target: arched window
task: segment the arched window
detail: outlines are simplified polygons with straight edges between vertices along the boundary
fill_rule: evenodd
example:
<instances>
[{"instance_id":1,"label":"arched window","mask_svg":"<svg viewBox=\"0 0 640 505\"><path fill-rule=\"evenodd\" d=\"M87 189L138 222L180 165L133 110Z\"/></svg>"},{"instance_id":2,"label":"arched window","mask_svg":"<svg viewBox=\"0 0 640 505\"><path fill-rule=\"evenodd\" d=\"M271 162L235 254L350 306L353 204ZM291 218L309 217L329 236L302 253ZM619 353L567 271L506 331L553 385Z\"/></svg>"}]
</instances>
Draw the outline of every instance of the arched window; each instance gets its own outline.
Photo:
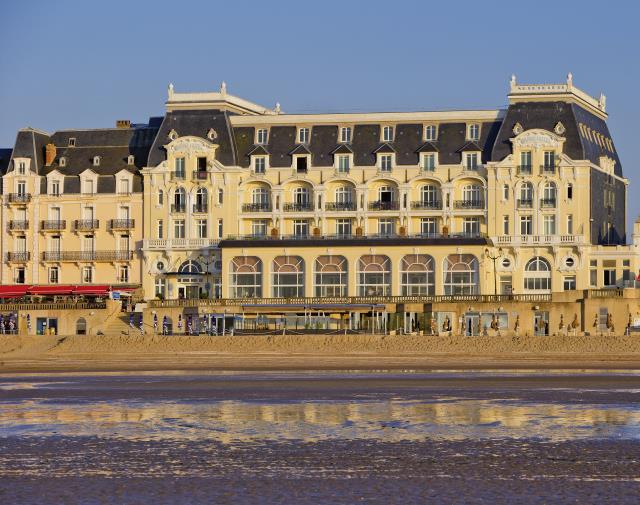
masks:
<instances>
[{"instance_id":1,"label":"arched window","mask_svg":"<svg viewBox=\"0 0 640 505\"><path fill-rule=\"evenodd\" d=\"M474 255L466 254L453 254L444 259L444 295L460 295L475 294L479 293L479 264L477 259Z\"/></svg>"},{"instance_id":2,"label":"arched window","mask_svg":"<svg viewBox=\"0 0 640 505\"><path fill-rule=\"evenodd\" d=\"M196 199L195 206L197 210L206 212L207 205L208 201L208 193L206 188L198 188L195 195Z\"/></svg>"},{"instance_id":3,"label":"arched window","mask_svg":"<svg viewBox=\"0 0 640 505\"><path fill-rule=\"evenodd\" d=\"M532 291L551 291L551 268L549 262L544 258L537 256L530 260L525 266L524 289Z\"/></svg>"},{"instance_id":4,"label":"arched window","mask_svg":"<svg viewBox=\"0 0 640 505\"><path fill-rule=\"evenodd\" d=\"M186 194L185 189L180 187L175 190L174 197L174 211L179 212L184 212L186 204Z\"/></svg>"},{"instance_id":5,"label":"arched window","mask_svg":"<svg viewBox=\"0 0 640 505\"><path fill-rule=\"evenodd\" d=\"M380 202L391 202L396 200L396 193L393 187L389 186L381 186L378 191L379 198L378 198Z\"/></svg>"},{"instance_id":6,"label":"arched window","mask_svg":"<svg viewBox=\"0 0 640 505\"><path fill-rule=\"evenodd\" d=\"M315 271L315 296L322 297L326 297L347 296L348 268L347 259L343 256L324 255L318 257L315 261L314 267Z\"/></svg>"},{"instance_id":7,"label":"arched window","mask_svg":"<svg viewBox=\"0 0 640 505\"><path fill-rule=\"evenodd\" d=\"M345 204L350 204L353 200L353 192L350 187L346 186L339 186L335 191L335 195L336 203Z\"/></svg>"},{"instance_id":8,"label":"arched window","mask_svg":"<svg viewBox=\"0 0 640 505\"><path fill-rule=\"evenodd\" d=\"M199 263L192 260L188 260L183 262L178 269L179 274L178 281L182 283L191 283L191 284L200 282L203 271Z\"/></svg>"},{"instance_id":9,"label":"arched window","mask_svg":"<svg viewBox=\"0 0 640 505\"><path fill-rule=\"evenodd\" d=\"M463 201L469 203L473 202L475 204L479 204L482 200L482 191L481 186L474 184L468 184L463 187Z\"/></svg>"},{"instance_id":10,"label":"arched window","mask_svg":"<svg viewBox=\"0 0 640 505\"><path fill-rule=\"evenodd\" d=\"M233 298L257 298L262 297L262 262L258 257L252 256L239 256L232 259L230 272L231 278L231 291L230 296Z\"/></svg>"},{"instance_id":11,"label":"arched window","mask_svg":"<svg viewBox=\"0 0 640 505\"><path fill-rule=\"evenodd\" d=\"M544 184L543 191L543 198L547 203L555 202L556 198L556 186L554 182L547 182Z\"/></svg>"},{"instance_id":12,"label":"arched window","mask_svg":"<svg viewBox=\"0 0 640 505\"><path fill-rule=\"evenodd\" d=\"M524 182L520 188L520 197L521 203L528 203L532 202L533 198L533 185L529 182Z\"/></svg>"},{"instance_id":13,"label":"arched window","mask_svg":"<svg viewBox=\"0 0 640 505\"><path fill-rule=\"evenodd\" d=\"M435 274L434 261L431 256L424 254L412 254L403 256L401 263L401 274L402 296L421 295L431 295L435 294Z\"/></svg>"},{"instance_id":14,"label":"arched window","mask_svg":"<svg viewBox=\"0 0 640 505\"><path fill-rule=\"evenodd\" d=\"M304 296L304 260L298 256L278 256L273 260L272 267L272 288L274 297L292 298Z\"/></svg>"},{"instance_id":15,"label":"arched window","mask_svg":"<svg viewBox=\"0 0 640 505\"><path fill-rule=\"evenodd\" d=\"M358 261L357 277L358 296L389 296L391 293L391 261L386 255L366 255L360 257Z\"/></svg>"},{"instance_id":16,"label":"arched window","mask_svg":"<svg viewBox=\"0 0 640 505\"><path fill-rule=\"evenodd\" d=\"M310 200L310 192L308 188L304 187L299 187L294 189L293 193L294 199L294 203L301 205L308 205Z\"/></svg>"},{"instance_id":17,"label":"arched window","mask_svg":"<svg viewBox=\"0 0 640 505\"><path fill-rule=\"evenodd\" d=\"M260 188L255 188L252 192L252 203L256 204L265 205L269 205L269 189L262 187L258 187Z\"/></svg>"},{"instance_id":18,"label":"arched window","mask_svg":"<svg viewBox=\"0 0 640 505\"><path fill-rule=\"evenodd\" d=\"M86 325L86 320L83 318L79 318L76 323L76 334L81 335L85 335L87 330Z\"/></svg>"},{"instance_id":19,"label":"arched window","mask_svg":"<svg viewBox=\"0 0 640 505\"><path fill-rule=\"evenodd\" d=\"M435 205L438 199L438 188L434 185L428 184L421 187L421 199L423 204L427 206L431 206Z\"/></svg>"}]
</instances>

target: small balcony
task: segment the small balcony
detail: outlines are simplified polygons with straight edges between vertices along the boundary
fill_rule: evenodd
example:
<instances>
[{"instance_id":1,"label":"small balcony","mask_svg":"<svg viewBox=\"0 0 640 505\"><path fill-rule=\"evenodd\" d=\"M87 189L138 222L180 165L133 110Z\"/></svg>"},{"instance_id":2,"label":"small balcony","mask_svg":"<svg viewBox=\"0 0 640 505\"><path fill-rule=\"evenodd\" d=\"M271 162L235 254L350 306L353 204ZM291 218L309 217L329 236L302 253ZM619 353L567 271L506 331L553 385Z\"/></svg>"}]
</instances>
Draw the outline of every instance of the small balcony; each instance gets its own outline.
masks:
<instances>
[{"instance_id":1,"label":"small balcony","mask_svg":"<svg viewBox=\"0 0 640 505\"><path fill-rule=\"evenodd\" d=\"M128 230L134 228L135 224L135 219L113 219L109 221L109 228L112 230Z\"/></svg>"},{"instance_id":2,"label":"small balcony","mask_svg":"<svg viewBox=\"0 0 640 505\"><path fill-rule=\"evenodd\" d=\"M325 205L325 211L356 211L356 206L355 202L327 202Z\"/></svg>"},{"instance_id":3,"label":"small balcony","mask_svg":"<svg viewBox=\"0 0 640 505\"><path fill-rule=\"evenodd\" d=\"M186 205L184 204L171 204L171 212L174 213L185 213L186 211Z\"/></svg>"},{"instance_id":4,"label":"small balcony","mask_svg":"<svg viewBox=\"0 0 640 505\"><path fill-rule=\"evenodd\" d=\"M104 261L108 262L115 261L128 261L132 260L134 255L132 251L122 250L118 251L102 250L96 251L47 251L42 253L42 260L45 261L55 262L74 261Z\"/></svg>"},{"instance_id":5,"label":"small balcony","mask_svg":"<svg viewBox=\"0 0 640 505\"><path fill-rule=\"evenodd\" d=\"M517 202L517 207L520 208L527 209L531 209L533 206L533 199L528 198L530 199L518 199Z\"/></svg>"},{"instance_id":6,"label":"small balcony","mask_svg":"<svg viewBox=\"0 0 640 505\"><path fill-rule=\"evenodd\" d=\"M74 229L77 231L91 231L99 229L99 220L87 219L85 220L74 220Z\"/></svg>"},{"instance_id":7,"label":"small balcony","mask_svg":"<svg viewBox=\"0 0 640 505\"><path fill-rule=\"evenodd\" d=\"M40 229L43 231L50 231L54 232L66 230L66 220L42 220Z\"/></svg>"},{"instance_id":8,"label":"small balcony","mask_svg":"<svg viewBox=\"0 0 640 505\"><path fill-rule=\"evenodd\" d=\"M540 207L543 208L555 208L556 206L556 199L554 198L544 198L540 200Z\"/></svg>"},{"instance_id":9,"label":"small balcony","mask_svg":"<svg viewBox=\"0 0 640 505\"><path fill-rule=\"evenodd\" d=\"M517 168L517 174L520 175L531 175L532 173L532 166L530 165L518 165Z\"/></svg>"},{"instance_id":10,"label":"small balcony","mask_svg":"<svg viewBox=\"0 0 640 505\"><path fill-rule=\"evenodd\" d=\"M7 199L10 204L26 204L30 202L32 197L31 193L10 193L7 195Z\"/></svg>"},{"instance_id":11,"label":"small balcony","mask_svg":"<svg viewBox=\"0 0 640 505\"><path fill-rule=\"evenodd\" d=\"M208 207L207 203L202 203L200 204L195 204L194 203L192 212L195 213L207 213L208 211Z\"/></svg>"},{"instance_id":12,"label":"small balcony","mask_svg":"<svg viewBox=\"0 0 640 505\"><path fill-rule=\"evenodd\" d=\"M556 172L556 165L544 164L540 166L540 173L543 175L554 175Z\"/></svg>"},{"instance_id":13,"label":"small balcony","mask_svg":"<svg viewBox=\"0 0 640 505\"><path fill-rule=\"evenodd\" d=\"M460 210L484 210L484 202L481 200L455 200L454 203L454 208Z\"/></svg>"},{"instance_id":14,"label":"small balcony","mask_svg":"<svg viewBox=\"0 0 640 505\"><path fill-rule=\"evenodd\" d=\"M257 203L246 203L242 205L242 212L271 212L272 208L271 203L267 202L261 202Z\"/></svg>"},{"instance_id":15,"label":"small balcony","mask_svg":"<svg viewBox=\"0 0 640 505\"><path fill-rule=\"evenodd\" d=\"M10 220L8 224L8 230L11 231L24 231L29 229L29 221L27 220Z\"/></svg>"},{"instance_id":16,"label":"small balcony","mask_svg":"<svg viewBox=\"0 0 640 505\"><path fill-rule=\"evenodd\" d=\"M374 201L368 203L368 209L374 211L394 211L399 210L399 201Z\"/></svg>"},{"instance_id":17,"label":"small balcony","mask_svg":"<svg viewBox=\"0 0 640 505\"><path fill-rule=\"evenodd\" d=\"M286 212L306 212L313 211L313 204L309 202L302 203L285 203L283 209Z\"/></svg>"},{"instance_id":18,"label":"small balcony","mask_svg":"<svg viewBox=\"0 0 640 505\"><path fill-rule=\"evenodd\" d=\"M174 171L172 172L171 173L171 180L185 180L186 178L186 173L183 171Z\"/></svg>"},{"instance_id":19,"label":"small balcony","mask_svg":"<svg viewBox=\"0 0 640 505\"><path fill-rule=\"evenodd\" d=\"M195 181L203 181L207 179L208 173L207 171L203 171L197 170L199 171L194 171L192 174L192 180Z\"/></svg>"},{"instance_id":20,"label":"small balcony","mask_svg":"<svg viewBox=\"0 0 640 505\"><path fill-rule=\"evenodd\" d=\"M7 252L6 255L6 261L9 262L19 263L24 262L28 262L30 259L30 252Z\"/></svg>"},{"instance_id":21,"label":"small balcony","mask_svg":"<svg viewBox=\"0 0 640 505\"><path fill-rule=\"evenodd\" d=\"M442 202L435 200L421 200L419 201L415 201L411 202L411 209L416 210L437 210L442 209Z\"/></svg>"}]
</instances>

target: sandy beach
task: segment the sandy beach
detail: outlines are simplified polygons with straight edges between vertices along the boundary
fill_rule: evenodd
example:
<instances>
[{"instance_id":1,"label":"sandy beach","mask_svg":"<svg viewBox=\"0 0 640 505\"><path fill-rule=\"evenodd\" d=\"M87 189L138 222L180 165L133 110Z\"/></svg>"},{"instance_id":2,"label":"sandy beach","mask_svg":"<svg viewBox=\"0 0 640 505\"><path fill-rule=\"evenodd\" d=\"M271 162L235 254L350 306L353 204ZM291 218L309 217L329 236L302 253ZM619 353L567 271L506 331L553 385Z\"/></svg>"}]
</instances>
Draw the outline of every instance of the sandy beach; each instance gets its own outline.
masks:
<instances>
[{"instance_id":1,"label":"sandy beach","mask_svg":"<svg viewBox=\"0 0 640 505\"><path fill-rule=\"evenodd\" d=\"M215 336L170 336L133 334L117 336L0 336L0 373L72 371L222 370L281 370L318 369L337 370L360 369L527 368L640 368L640 336L472 337L435 337L411 335L299 335Z\"/></svg>"}]
</instances>

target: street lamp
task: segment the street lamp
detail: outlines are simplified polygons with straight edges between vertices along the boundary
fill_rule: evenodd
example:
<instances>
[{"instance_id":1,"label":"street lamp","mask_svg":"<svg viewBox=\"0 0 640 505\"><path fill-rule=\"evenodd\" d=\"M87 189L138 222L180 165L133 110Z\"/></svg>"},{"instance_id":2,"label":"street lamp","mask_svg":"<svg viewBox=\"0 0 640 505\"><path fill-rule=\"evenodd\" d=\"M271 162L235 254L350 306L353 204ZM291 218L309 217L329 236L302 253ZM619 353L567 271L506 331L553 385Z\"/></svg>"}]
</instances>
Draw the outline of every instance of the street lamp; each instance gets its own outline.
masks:
<instances>
[{"instance_id":1,"label":"street lamp","mask_svg":"<svg viewBox=\"0 0 640 505\"><path fill-rule=\"evenodd\" d=\"M490 254L490 251L487 247L485 250L485 257L486 257L493 261L494 286L494 296L498 295L497 294L497 277L496 264L496 260L503 256L503 252L502 248L499 248L497 254L493 255Z\"/></svg>"},{"instance_id":2,"label":"street lamp","mask_svg":"<svg viewBox=\"0 0 640 505\"><path fill-rule=\"evenodd\" d=\"M198 256L197 260L205 265L205 287L207 294L207 298L210 299L210 293L209 272L209 265L215 262L215 257L213 257L209 254L205 255L202 254Z\"/></svg>"}]
</instances>

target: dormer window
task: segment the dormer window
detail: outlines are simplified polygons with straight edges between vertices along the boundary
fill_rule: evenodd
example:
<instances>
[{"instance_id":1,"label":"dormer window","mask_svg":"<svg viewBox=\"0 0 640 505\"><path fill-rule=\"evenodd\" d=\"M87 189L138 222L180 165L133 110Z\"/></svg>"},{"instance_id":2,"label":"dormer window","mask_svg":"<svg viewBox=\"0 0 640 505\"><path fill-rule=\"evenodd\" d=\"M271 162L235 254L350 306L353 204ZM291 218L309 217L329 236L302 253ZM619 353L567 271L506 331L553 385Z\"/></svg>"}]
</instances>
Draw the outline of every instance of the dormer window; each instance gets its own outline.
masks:
<instances>
[{"instance_id":1,"label":"dormer window","mask_svg":"<svg viewBox=\"0 0 640 505\"><path fill-rule=\"evenodd\" d=\"M475 123L473 124L469 124L467 128L467 139L471 141L478 141L480 137L480 125Z\"/></svg>"},{"instance_id":2,"label":"dormer window","mask_svg":"<svg viewBox=\"0 0 640 505\"><path fill-rule=\"evenodd\" d=\"M308 144L309 142L310 133L310 129L306 127L302 128L299 128L298 133L298 142L301 144Z\"/></svg>"},{"instance_id":3,"label":"dormer window","mask_svg":"<svg viewBox=\"0 0 640 505\"><path fill-rule=\"evenodd\" d=\"M51 183L51 187L50 194L53 196L59 196L60 194L60 181L58 180L53 180Z\"/></svg>"},{"instance_id":4,"label":"dormer window","mask_svg":"<svg viewBox=\"0 0 640 505\"><path fill-rule=\"evenodd\" d=\"M253 169L254 173L259 174L263 174L266 172L267 164L267 157L265 156L253 156Z\"/></svg>"},{"instance_id":5,"label":"dormer window","mask_svg":"<svg viewBox=\"0 0 640 505\"><path fill-rule=\"evenodd\" d=\"M66 165L66 159L65 157L61 157L59 160L59 166L61 167L65 167Z\"/></svg>"},{"instance_id":6,"label":"dormer window","mask_svg":"<svg viewBox=\"0 0 640 505\"><path fill-rule=\"evenodd\" d=\"M20 161L18 164L18 170L17 170L19 175L25 175L26 171L26 164L24 161Z\"/></svg>"},{"instance_id":7,"label":"dormer window","mask_svg":"<svg viewBox=\"0 0 640 505\"><path fill-rule=\"evenodd\" d=\"M100 166L100 156L94 156L93 159L93 166Z\"/></svg>"},{"instance_id":8,"label":"dormer window","mask_svg":"<svg viewBox=\"0 0 640 505\"><path fill-rule=\"evenodd\" d=\"M394 128L391 126L384 126L382 130L382 141L385 142L392 142L394 139Z\"/></svg>"},{"instance_id":9,"label":"dormer window","mask_svg":"<svg viewBox=\"0 0 640 505\"><path fill-rule=\"evenodd\" d=\"M391 154L380 154L379 157L379 165L380 171L385 172L391 172L393 167L393 155Z\"/></svg>"},{"instance_id":10,"label":"dormer window","mask_svg":"<svg viewBox=\"0 0 640 505\"><path fill-rule=\"evenodd\" d=\"M342 127L340 130L340 142L345 143L350 143L352 138L352 131L351 127Z\"/></svg>"},{"instance_id":11,"label":"dormer window","mask_svg":"<svg viewBox=\"0 0 640 505\"><path fill-rule=\"evenodd\" d=\"M75 147L76 145L76 138L69 138L68 141L68 147Z\"/></svg>"},{"instance_id":12,"label":"dormer window","mask_svg":"<svg viewBox=\"0 0 640 505\"><path fill-rule=\"evenodd\" d=\"M347 154L336 155L336 168L339 173L349 173L351 164L351 156L353 155Z\"/></svg>"},{"instance_id":13,"label":"dormer window","mask_svg":"<svg viewBox=\"0 0 640 505\"><path fill-rule=\"evenodd\" d=\"M479 166L479 153L475 152L469 152L465 153L465 168L468 170L477 170Z\"/></svg>"},{"instance_id":14,"label":"dormer window","mask_svg":"<svg viewBox=\"0 0 640 505\"><path fill-rule=\"evenodd\" d=\"M256 144L262 145L266 145L268 142L268 130L263 128L256 130Z\"/></svg>"},{"instance_id":15,"label":"dormer window","mask_svg":"<svg viewBox=\"0 0 640 505\"><path fill-rule=\"evenodd\" d=\"M422 156L422 167L424 171L434 171L436 167L436 154L434 153L424 153Z\"/></svg>"},{"instance_id":16,"label":"dormer window","mask_svg":"<svg viewBox=\"0 0 640 505\"><path fill-rule=\"evenodd\" d=\"M92 179L88 179L83 182L82 191L83 194L94 194L95 190L94 186L94 182Z\"/></svg>"},{"instance_id":17,"label":"dormer window","mask_svg":"<svg viewBox=\"0 0 640 505\"><path fill-rule=\"evenodd\" d=\"M126 195L130 193L130 181L127 179L120 179L119 183L119 187L118 190L119 194L123 194Z\"/></svg>"},{"instance_id":18,"label":"dormer window","mask_svg":"<svg viewBox=\"0 0 640 505\"><path fill-rule=\"evenodd\" d=\"M129 155L127 159L127 164L130 165L134 165L135 159L134 155Z\"/></svg>"},{"instance_id":19,"label":"dormer window","mask_svg":"<svg viewBox=\"0 0 640 505\"><path fill-rule=\"evenodd\" d=\"M435 125L426 125L424 131L424 137L425 141L433 141L437 140L437 129Z\"/></svg>"}]
</instances>

